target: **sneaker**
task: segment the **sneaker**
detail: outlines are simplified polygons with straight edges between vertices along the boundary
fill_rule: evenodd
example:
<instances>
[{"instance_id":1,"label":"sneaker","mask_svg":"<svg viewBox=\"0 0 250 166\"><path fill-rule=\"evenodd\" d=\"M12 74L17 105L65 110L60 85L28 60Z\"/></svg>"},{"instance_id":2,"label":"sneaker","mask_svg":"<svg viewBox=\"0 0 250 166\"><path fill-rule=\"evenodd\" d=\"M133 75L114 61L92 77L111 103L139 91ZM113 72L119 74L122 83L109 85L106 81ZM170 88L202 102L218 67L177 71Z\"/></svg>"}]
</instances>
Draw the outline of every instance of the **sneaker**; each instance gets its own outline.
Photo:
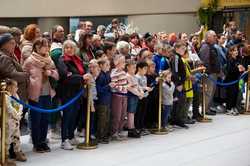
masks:
<instances>
[{"instance_id":1,"label":"sneaker","mask_svg":"<svg viewBox=\"0 0 250 166\"><path fill-rule=\"evenodd\" d=\"M45 153L46 152L44 148L40 145L41 146L33 147L33 152L40 153Z\"/></svg>"},{"instance_id":2,"label":"sneaker","mask_svg":"<svg viewBox=\"0 0 250 166\"><path fill-rule=\"evenodd\" d=\"M70 143L68 139L66 140L65 141L61 143L61 148L65 150L73 150L74 148Z\"/></svg>"},{"instance_id":3,"label":"sneaker","mask_svg":"<svg viewBox=\"0 0 250 166\"><path fill-rule=\"evenodd\" d=\"M141 129L141 133L140 131L141 134L139 135L144 136L152 134L146 129Z\"/></svg>"},{"instance_id":4,"label":"sneaker","mask_svg":"<svg viewBox=\"0 0 250 166\"><path fill-rule=\"evenodd\" d=\"M106 138L102 138L98 140L98 143L103 144L109 144L109 138L105 137Z\"/></svg>"},{"instance_id":5,"label":"sneaker","mask_svg":"<svg viewBox=\"0 0 250 166\"><path fill-rule=\"evenodd\" d=\"M48 147L47 143L43 143L41 146L44 150L46 152L51 152L51 150L49 146Z\"/></svg>"},{"instance_id":6,"label":"sneaker","mask_svg":"<svg viewBox=\"0 0 250 166\"><path fill-rule=\"evenodd\" d=\"M189 129L189 127L183 123L177 123L176 125L182 128Z\"/></svg>"},{"instance_id":7,"label":"sneaker","mask_svg":"<svg viewBox=\"0 0 250 166\"><path fill-rule=\"evenodd\" d=\"M94 140L96 139L95 135L91 135L90 137L93 141Z\"/></svg>"},{"instance_id":8,"label":"sneaker","mask_svg":"<svg viewBox=\"0 0 250 166\"><path fill-rule=\"evenodd\" d=\"M79 144L79 141L75 138L71 139L70 138L69 143L73 146L75 146Z\"/></svg>"},{"instance_id":9,"label":"sneaker","mask_svg":"<svg viewBox=\"0 0 250 166\"><path fill-rule=\"evenodd\" d=\"M240 114L237 108L233 108L234 114L236 116Z\"/></svg>"},{"instance_id":10,"label":"sneaker","mask_svg":"<svg viewBox=\"0 0 250 166\"><path fill-rule=\"evenodd\" d=\"M169 126L166 127L166 128L168 132L173 132L174 130L174 128L173 127L169 125Z\"/></svg>"},{"instance_id":11,"label":"sneaker","mask_svg":"<svg viewBox=\"0 0 250 166\"><path fill-rule=\"evenodd\" d=\"M83 128L82 131L77 131L77 135L80 137L85 137L85 130Z\"/></svg>"},{"instance_id":12,"label":"sneaker","mask_svg":"<svg viewBox=\"0 0 250 166\"><path fill-rule=\"evenodd\" d=\"M117 132L116 134L112 135L112 140L115 141L124 141L124 137L123 139L120 135L119 136Z\"/></svg>"},{"instance_id":13,"label":"sneaker","mask_svg":"<svg viewBox=\"0 0 250 166\"><path fill-rule=\"evenodd\" d=\"M231 110L227 110L226 113L226 115L234 115L234 112L232 108Z\"/></svg>"},{"instance_id":14,"label":"sneaker","mask_svg":"<svg viewBox=\"0 0 250 166\"><path fill-rule=\"evenodd\" d=\"M128 132L128 137L133 138L139 138L142 136L135 130L137 129L129 129Z\"/></svg>"},{"instance_id":15,"label":"sneaker","mask_svg":"<svg viewBox=\"0 0 250 166\"><path fill-rule=\"evenodd\" d=\"M27 161L27 157L25 155L22 151L18 152L15 153L16 157L15 159L18 161L24 162Z\"/></svg>"}]
</instances>

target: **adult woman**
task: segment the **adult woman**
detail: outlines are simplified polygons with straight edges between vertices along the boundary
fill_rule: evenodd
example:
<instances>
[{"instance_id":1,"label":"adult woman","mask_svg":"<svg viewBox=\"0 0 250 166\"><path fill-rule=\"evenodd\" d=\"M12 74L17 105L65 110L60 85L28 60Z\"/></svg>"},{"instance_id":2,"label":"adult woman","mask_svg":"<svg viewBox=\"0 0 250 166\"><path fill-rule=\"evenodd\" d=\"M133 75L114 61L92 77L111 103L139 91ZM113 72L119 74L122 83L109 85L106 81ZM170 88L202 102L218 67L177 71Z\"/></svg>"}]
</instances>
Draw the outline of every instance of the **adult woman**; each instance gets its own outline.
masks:
<instances>
[{"instance_id":1,"label":"adult woman","mask_svg":"<svg viewBox=\"0 0 250 166\"><path fill-rule=\"evenodd\" d=\"M55 95L55 91L51 87L49 80L49 77L52 77L57 80L59 79L59 76L55 66L49 54L49 49L48 42L46 38L39 38L34 41L32 54L26 59L22 68L30 74L30 81L28 90L29 96L29 103L34 106L44 108L50 108L51 104L51 98ZM50 150L46 142L48 127L48 113L41 113L33 110L30 112L31 118L31 133L33 145L34 146L33 150L38 153L49 152Z\"/></svg>"},{"instance_id":2,"label":"adult woman","mask_svg":"<svg viewBox=\"0 0 250 166\"><path fill-rule=\"evenodd\" d=\"M36 24L29 24L31 25L27 25L24 31L23 39L21 39L21 43L20 47L21 51L21 57L22 57L21 61L22 65L26 59L32 54L33 43L37 38L41 37L41 35L40 30Z\"/></svg>"},{"instance_id":3,"label":"adult woman","mask_svg":"<svg viewBox=\"0 0 250 166\"><path fill-rule=\"evenodd\" d=\"M136 33L134 33L130 35L130 39L131 53L133 56L137 56L140 52L140 50L143 48L141 48L139 35Z\"/></svg>"},{"instance_id":4,"label":"adult woman","mask_svg":"<svg viewBox=\"0 0 250 166\"><path fill-rule=\"evenodd\" d=\"M78 55L79 55L84 64L84 69L86 70L88 67L89 61L95 58L93 51L92 44L92 39L93 35L91 33L87 33L84 32L80 33L79 42L78 41L79 45L79 51Z\"/></svg>"},{"instance_id":5,"label":"adult woman","mask_svg":"<svg viewBox=\"0 0 250 166\"><path fill-rule=\"evenodd\" d=\"M74 42L70 40L66 40L63 45L63 56L59 58L58 66L58 70L60 75L59 88L61 88L61 93L62 104L64 104L74 97L83 87L84 82L85 80L89 80L91 76L87 75L85 75L85 71L84 69L83 62L80 57L76 55L77 46ZM62 141L61 148L65 150L73 150L73 145L77 145L78 141L74 138L74 132L76 128L77 122L77 116L80 108L80 104L79 101L73 104L66 109L68 110L64 110L63 114L62 123L62 134L61 132L62 137Z\"/></svg>"}]
</instances>

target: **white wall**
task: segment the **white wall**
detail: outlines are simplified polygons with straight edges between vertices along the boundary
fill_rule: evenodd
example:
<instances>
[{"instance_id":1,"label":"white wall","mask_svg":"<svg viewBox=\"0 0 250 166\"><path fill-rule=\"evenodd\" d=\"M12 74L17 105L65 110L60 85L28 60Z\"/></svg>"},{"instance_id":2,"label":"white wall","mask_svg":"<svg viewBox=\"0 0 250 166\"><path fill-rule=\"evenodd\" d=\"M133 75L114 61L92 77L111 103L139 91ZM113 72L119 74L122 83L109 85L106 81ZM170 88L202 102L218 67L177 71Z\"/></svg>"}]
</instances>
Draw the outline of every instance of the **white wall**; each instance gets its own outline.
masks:
<instances>
[{"instance_id":1,"label":"white wall","mask_svg":"<svg viewBox=\"0 0 250 166\"><path fill-rule=\"evenodd\" d=\"M195 13L191 14L171 14L151 15L141 15L129 16L128 19L129 24L133 24L139 28L139 32L143 33L148 32L156 32L165 31L169 33L170 32L183 32L192 33L197 30L199 29L198 20Z\"/></svg>"},{"instance_id":2,"label":"white wall","mask_svg":"<svg viewBox=\"0 0 250 166\"><path fill-rule=\"evenodd\" d=\"M184 12L196 12L200 5L200 0L0 0L0 17L58 17L81 16L87 16L110 15L123 15L146 14L152 14Z\"/></svg>"}]
</instances>

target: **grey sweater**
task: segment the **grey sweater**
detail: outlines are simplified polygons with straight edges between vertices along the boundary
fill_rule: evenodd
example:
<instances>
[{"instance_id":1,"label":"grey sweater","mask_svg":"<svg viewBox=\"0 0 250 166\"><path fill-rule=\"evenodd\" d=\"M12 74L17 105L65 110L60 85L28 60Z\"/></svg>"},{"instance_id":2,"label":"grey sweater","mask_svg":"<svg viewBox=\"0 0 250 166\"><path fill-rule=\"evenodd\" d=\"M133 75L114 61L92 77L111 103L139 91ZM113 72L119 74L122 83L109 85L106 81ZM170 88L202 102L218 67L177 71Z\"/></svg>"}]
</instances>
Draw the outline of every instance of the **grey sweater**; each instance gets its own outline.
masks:
<instances>
[{"instance_id":1,"label":"grey sweater","mask_svg":"<svg viewBox=\"0 0 250 166\"><path fill-rule=\"evenodd\" d=\"M171 82L171 86L169 86L165 81L163 84L162 102L162 104L165 105L173 105L173 95L175 88L175 86L173 82Z\"/></svg>"}]
</instances>

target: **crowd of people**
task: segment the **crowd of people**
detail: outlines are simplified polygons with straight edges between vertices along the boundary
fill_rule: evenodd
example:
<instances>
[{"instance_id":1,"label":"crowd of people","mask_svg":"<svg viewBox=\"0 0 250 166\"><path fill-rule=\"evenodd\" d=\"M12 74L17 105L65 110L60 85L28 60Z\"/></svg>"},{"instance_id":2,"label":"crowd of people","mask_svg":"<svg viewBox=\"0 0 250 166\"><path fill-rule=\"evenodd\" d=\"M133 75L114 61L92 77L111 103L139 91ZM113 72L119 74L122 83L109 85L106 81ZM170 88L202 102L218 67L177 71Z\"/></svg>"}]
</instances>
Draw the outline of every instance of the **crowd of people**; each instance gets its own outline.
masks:
<instances>
[{"instance_id":1,"label":"crowd of people","mask_svg":"<svg viewBox=\"0 0 250 166\"><path fill-rule=\"evenodd\" d=\"M91 140L101 144L107 144L111 141L122 141L131 138L138 138L150 134L150 129L158 127L158 108L162 106L162 127L171 133L176 125L187 130L190 124L203 121L208 121L212 119L202 117L200 109L201 101L201 74L205 73L209 76L205 77L206 92L205 96L206 100L205 110L207 115L214 115L221 110L222 106L226 106L225 113L231 115L237 115L242 112L242 100L243 88L237 84L224 87L217 86L213 80L226 83L237 80L250 64L250 46L243 33L239 31L235 21L230 21L224 28L224 32L217 34L212 30L206 32L200 41L204 27L190 35L184 32L178 33L167 33L163 32L139 34L135 32L128 34L126 30L126 26L117 19L113 19L109 26L98 25L97 30L93 30L93 23L89 21L80 22L75 34L65 35L62 25L56 25L51 29L51 33L47 32L42 33L36 24L27 25L23 31L16 27L0 26L0 80L5 80L7 84L7 109L8 113L7 130L7 165L16 165L15 161L27 161L26 155L21 151L20 132L20 126L27 121L34 152L39 153L51 152L49 145L50 139L61 139L61 148L65 150L73 150L79 143L78 137L84 137L87 108L87 104L90 103L91 115L90 126ZM81 98L60 112L50 113L39 112L22 106L13 97L39 108L48 109L56 108L67 103L79 93L84 88L84 93ZM159 105L159 79L163 79L162 90L162 104Z\"/></svg>"}]
</instances>

